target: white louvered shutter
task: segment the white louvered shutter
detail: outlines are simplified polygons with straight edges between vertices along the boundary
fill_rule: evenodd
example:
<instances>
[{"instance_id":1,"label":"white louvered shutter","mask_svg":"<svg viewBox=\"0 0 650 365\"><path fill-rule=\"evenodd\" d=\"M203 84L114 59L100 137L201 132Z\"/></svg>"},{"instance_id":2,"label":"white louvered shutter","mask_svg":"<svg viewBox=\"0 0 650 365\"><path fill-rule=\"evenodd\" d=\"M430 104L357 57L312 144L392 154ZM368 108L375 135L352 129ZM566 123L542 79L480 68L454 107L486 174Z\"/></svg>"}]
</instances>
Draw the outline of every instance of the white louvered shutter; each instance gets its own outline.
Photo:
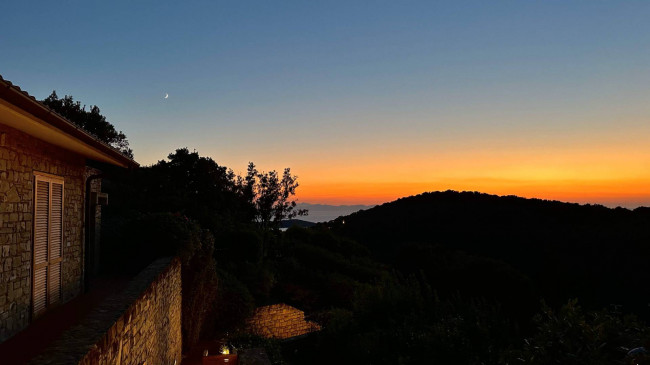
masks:
<instances>
[{"instance_id":1,"label":"white louvered shutter","mask_svg":"<svg viewBox=\"0 0 650 365\"><path fill-rule=\"evenodd\" d=\"M48 285L48 300L49 304L55 304L59 302L61 298L61 282L62 248L62 223L63 201L63 183L51 182L51 199L50 222L49 262Z\"/></svg>"},{"instance_id":2,"label":"white louvered shutter","mask_svg":"<svg viewBox=\"0 0 650 365\"><path fill-rule=\"evenodd\" d=\"M49 221L49 199L50 183L47 181L39 180L37 176L36 182L35 211L34 254L34 274L33 297L33 310L34 316L37 316L45 310L47 305L47 271L48 249Z\"/></svg>"},{"instance_id":3,"label":"white louvered shutter","mask_svg":"<svg viewBox=\"0 0 650 365\"><path fill-rule=\"evenodd\" d=\"M33 316L38 317L51 305L61 301L61 275L63 231L63 180L55 178L37 175L35 179L34 240L33 266L34 270L33 279Z\"/></svg>"}]
</instances>

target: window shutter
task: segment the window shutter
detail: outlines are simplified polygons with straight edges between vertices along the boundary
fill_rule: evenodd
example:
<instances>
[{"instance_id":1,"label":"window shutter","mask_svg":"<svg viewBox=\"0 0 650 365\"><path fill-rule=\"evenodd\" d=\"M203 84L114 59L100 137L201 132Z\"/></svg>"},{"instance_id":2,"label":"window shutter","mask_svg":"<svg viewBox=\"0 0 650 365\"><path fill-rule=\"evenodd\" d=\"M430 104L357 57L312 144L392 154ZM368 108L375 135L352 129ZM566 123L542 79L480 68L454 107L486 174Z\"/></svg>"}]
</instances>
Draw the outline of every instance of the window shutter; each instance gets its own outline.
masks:
<instances>
[{"instance_id":1,"label":"window shutter","mask_svg":"<svg viewBox=\"0 0 650 365\"><path fill-rule=\"evenodd\" d=\"M33 313L36 317L45 310L47 302L47 271L48 249L49 221L49 199L50 183L47 181L39 180L37 176L36 183L35 205L34 242L34 274L33 297Z\"/></svg>"},{"instance_id":2,"label":"window shutter","mask_svg":"<svg viewBox=\"0 0 650 365\"><path fill-rule=\"evenodd\" d=\"M41 314L51 305L61 301L61 277L63 230L63 179L55 177L36 175L35 180L34 221L33 276L33 314L35 318Z\"/></svg>"},{"instance_id":3,"label":"window shutter","mask_svg":"<svg viewBox=\"0 0 650 365\"><path fill-rule=\"evenodd\" d=\"M52 182L51 187L50 235L49 254L49 269L48 292L48 300L51 305L59 302L61 298L61 282L62 248L62 223L63 201L63 183Z\"/></svg>"},{"instance_id":4,"label":"window shutter","mask_svg":"<svg viewBox=\"0 0 650 365\"><path fill-rule=\"evenodd\" d=\"M34 286L33 311L34 317L36 317L44 312L46 308L46 286L47 270L47 266L40 268L36 269L34 275Z\"/></svg>"}]
</instances>

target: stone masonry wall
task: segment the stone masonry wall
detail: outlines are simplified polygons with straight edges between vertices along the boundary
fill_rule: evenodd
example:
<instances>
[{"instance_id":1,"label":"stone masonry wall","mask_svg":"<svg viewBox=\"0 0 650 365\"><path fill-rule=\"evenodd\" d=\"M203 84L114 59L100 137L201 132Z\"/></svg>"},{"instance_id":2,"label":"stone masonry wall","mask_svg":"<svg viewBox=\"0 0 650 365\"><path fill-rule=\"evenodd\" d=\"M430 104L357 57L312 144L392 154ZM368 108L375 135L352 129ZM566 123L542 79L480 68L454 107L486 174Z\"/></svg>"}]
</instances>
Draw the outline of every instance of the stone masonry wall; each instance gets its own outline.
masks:
<instances>
[{"instance_id":1,"label":"stone masonry wall","mask_svg":"<svg viewBox=\"0 0 650 365\"><path fill-rule=\"evenodd\" d=\"M91 212L88 216L90 220L89 225L85 226L90 228L89 236L90 242L84 247L90 251L87 254L89 260L93 261L92 267L85 267L84 274L94 278L99 272L100 268L100 254L101 216L101 205L96 204L92 200L89 207ZM101 192L102 180L101 178L92 178L90 181L90 191L97 193ZM86 169L85 179L98 175L103 172L102 171L90 167Z\"/></svg>"},{"instance_id":2,"label":"stone masonry wall","mask_svg":"<svg viewBox=\"0 0 650 365\"><path fill-rule=\"evenodd\" d=\"M80 324L70 329L41 355L31 361L30 364L49 365L77 364L84 365L116 364L123 365L172 365L181 363L182 338L181 331L181 267L179 259L166 258L155 261L133 279L124 291L107 299Z\"/></svg>"},{"instance_id":3,"label":"stone masonry wall","mask_svg":"<svg viewBox=\"0 0 650 365\"><path fill-rule=\"evenodd\" d=\"M257 308L252 316L247 322L248 331L263 337L281 339L286 339L304 335L322 329L319 325L313 322L305 320L304 312L298 309L285 304L276 304Z\"/></svg>"},{"instance_id":4,"label":"stone masonry wall","mask_svg":"<svg viewBox=\"0 0 650 365\"><path fill-rule=\"evenodd\" d=\"M0 124L0 343L12 336L29 324L31 311L32 240L34 200L34 172L41 172L59 176L64 179L64 192L62 292L64 302L69 300L79 293L83 268L83 215L85 158L32 137L24 133Z\"/></svg>"}]
</instances>

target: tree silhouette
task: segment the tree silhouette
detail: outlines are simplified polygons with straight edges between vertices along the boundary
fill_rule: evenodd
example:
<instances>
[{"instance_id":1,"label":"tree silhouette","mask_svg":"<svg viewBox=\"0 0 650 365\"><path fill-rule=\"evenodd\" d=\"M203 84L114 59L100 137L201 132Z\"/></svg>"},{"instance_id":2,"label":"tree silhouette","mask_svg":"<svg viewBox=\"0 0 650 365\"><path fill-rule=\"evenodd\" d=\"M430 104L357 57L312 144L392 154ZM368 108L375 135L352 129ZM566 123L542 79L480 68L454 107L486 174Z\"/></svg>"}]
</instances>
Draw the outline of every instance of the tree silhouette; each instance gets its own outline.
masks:
<instances>
[{"instance_id":1,"label":"tree silhouette","mask_svg":"<svg viewBox=\"0 0 650 365\"><path fill-rule=\"evenodd\" d=\"M80 102L74 100L72 96L67 95L60 99L54 90L53 93L41 102L69 120L76 125L95 136L100 140L115 148L128 157L133 158L133 152L129 145L127 138L122 131L117 131L113 125L107 121L105 116L100 113L100 109L95 105L91 106L88 112L85 105L82 106Z\"/></svg>"},{"instance_id":2,"label":"tree silhouette","mask_svg":"<svg viewBox=\"0 0 650 365\"><path fill-rule=\"evenodd\" d=\"M281 178L275 170L268 172L259 172L253 162L249 162L246 178L240 179L240 184L245 197L254 205L256 213L255 219L263 231L267 231L271 229L278 229L280 222L284 219L288 219L308 214L306 209L295 210L296 202L290 198L295 195L296 190L299 185L297 181L297 176L291 174L290 168L285 168Z\"/></svg>"}]
</instances>

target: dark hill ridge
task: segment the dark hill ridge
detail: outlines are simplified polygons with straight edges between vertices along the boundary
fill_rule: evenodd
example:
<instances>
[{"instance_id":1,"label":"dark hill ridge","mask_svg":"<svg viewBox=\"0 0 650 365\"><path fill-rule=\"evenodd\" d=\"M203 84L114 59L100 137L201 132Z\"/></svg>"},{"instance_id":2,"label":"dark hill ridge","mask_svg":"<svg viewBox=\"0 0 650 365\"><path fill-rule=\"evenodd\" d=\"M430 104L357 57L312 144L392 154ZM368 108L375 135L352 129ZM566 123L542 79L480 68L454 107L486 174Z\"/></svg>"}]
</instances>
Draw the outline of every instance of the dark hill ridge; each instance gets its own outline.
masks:
<instances>
[{"instance_id":1,"label":"dark hill ridge","mask_svg":"<svg viewBox=\"0 0 650 365\"><path fill-rule=\"evenodd\" d=\"M316 223L304 220L298 219L288 219L286 220L282 220L280 223L279 227L282 228L289 228L293 226L296 226L306 228L316 225Z\"/></svg>"},{"instance_id":2,"label":"dark hill ridge","mask_svg":"<svg viewBox=\"0 0 650 365\"><path fill-rule=\"evenodd\" d=\"M469 255L505 262L532 280L538 294L553 302L561 303L570 298L579 298L585 305L599 307L615 304L623 304L629 309L648 317L649 291L641 288L647 288L650 282L650 208L638 208L633 211L622 208L611 209L598 205L583 205L509 196L503 197L473 192L446 191L426 193L401 199L338 219L328 224L333 231L354 239L370 248L379 260L399 266L403 257L431 256L431 260L421 259L408 261L409 270L422 269L431 270L431 262L443 250L447 252L461 251ZM428 246L437 247L434 251L421 249Z\"/></svg>"}]
</instances>

